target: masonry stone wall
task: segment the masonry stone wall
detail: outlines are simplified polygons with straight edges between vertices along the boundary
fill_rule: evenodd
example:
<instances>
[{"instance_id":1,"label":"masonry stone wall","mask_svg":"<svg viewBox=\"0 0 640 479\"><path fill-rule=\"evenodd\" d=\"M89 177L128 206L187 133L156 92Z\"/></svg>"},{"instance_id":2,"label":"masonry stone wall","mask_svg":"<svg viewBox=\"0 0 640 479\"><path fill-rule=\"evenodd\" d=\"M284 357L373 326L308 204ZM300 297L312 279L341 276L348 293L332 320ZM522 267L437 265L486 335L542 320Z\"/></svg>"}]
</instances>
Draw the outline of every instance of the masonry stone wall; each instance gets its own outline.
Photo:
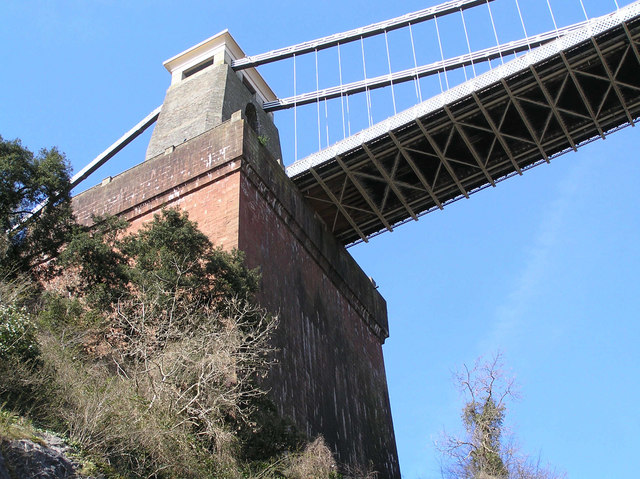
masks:
<instances>
[{"instance_id":1,"label":"masonry stone wall","mask_svg":"<svg viewBox=\"0 0 640 479\"><path fill-rule=\"evenodd\" d=\"M242 153L243 121L229 121L221 128L217 128L184 143L175 149L138 165L111 179L109 183L96 186L73 198L74 213L81 224L91 224L91 215L116 214L128 219L132 226L132 232L163 208L179 207L189 212L190 219L196 221L201 229L206 232L214 243L228 250L238 246L239 173Z\"/></svg>"},{"instance_id":2,"label":"masonry stone wall","mask_svg":"<svg viewBox=\"0 0 640 479\"><path fill-rule=\"evenodd\" d=\"M164 153L167 148L176 147L186 141L230 119L236 111L245 111L250 104L257 115L254 127L258 134L268 138L267 147L276 159L281 160L279 134L269 114L262 109L256 98L241 81L242 72L234 72L227 63L211 66L176 84L169 87L146 153L147 160Z\"/></svg>"},{"instance_id":3,"label":"masonry stone wall","mask_svg":"<svg viewBox=\"0 0 640 479\"><path fill-rule=\"evenodd\" d=\"M269 379L273 397L278 398L281 411L299 424L305 425L307 433L312 436L321 432L329 443L335 446L341 463L367 465L371 460L383 477L399 477L393 429L381 346L388 335L386 303L357 264L314 215L282 170L269 158L266 150L257 147L251 131L247 131L241 179L239 248L245 252L249 265L261 266L263 285L259 300L272 311L280 311L279 360Z\"/></svg>"},{"instance_id":4,"label":"masonry stone wall","mask_svg":"<svg viewBox=\"0 0 640 479\"><path fill-rule=\"evenodd\" d=\"M228 249L235 247L245 251L248 265L261 267L262 283L258 300L281 319L276 341L278 360L268 379L272 397L281 413L289 417L310 436L323 434L342 462L351 465L371 463L383 478L396 479L400 478L381 346L388 334L386 303L345 249L340 246L309 207L269 150L258 141L257 133L236 113L230 120L113 178L111 182L92 188L74 198L74 209L80 222L91 224L91 214L119 214L128 219L136 229L163 207L178 207L186 210L213 242Z\"/></svg>"}]
</instances>

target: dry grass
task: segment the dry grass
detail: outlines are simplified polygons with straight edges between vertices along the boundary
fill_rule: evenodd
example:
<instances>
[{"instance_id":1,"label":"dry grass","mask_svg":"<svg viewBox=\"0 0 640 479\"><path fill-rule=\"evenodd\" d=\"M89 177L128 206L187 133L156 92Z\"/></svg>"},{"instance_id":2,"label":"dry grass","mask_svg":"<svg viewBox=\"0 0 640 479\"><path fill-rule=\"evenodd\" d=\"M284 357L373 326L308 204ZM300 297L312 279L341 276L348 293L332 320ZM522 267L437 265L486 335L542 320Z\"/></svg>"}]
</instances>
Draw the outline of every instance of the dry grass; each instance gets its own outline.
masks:
<instances>
[{"instance_id":1,"label":"dry grass","mask_svg":"<svg viewBox=\"0 0 640 479\"><path fill-rule=\"evenodd\" d=\"M147 317L144 312L152 308L122 306L118 311L118 323L107 333L108 353L98 359L81 359L81 354L64 346L59 339L51 335L42 338L42 358L55 372L58 402L53 413L66 425L70 437L88 451L105 456L119 469L131 471L140 477L206 477L214 473L221 478L221 471L236 471L237 439L227 422L230 417L237 421L249 416L249 399L265 393L255 385L254 379L265 371L270 350L268 342L276 323L263 312L242 302L229 301L225 315L205 306L169 326L164 337L159 339L158 329L164 326L159 319Z\"/></svg>"},{"instance_id":2,"label":"dry grass","mask_svg":"<svg viewBox=\"0 0 640 479\"><path fill-rule=\"evenodd\" d=\"M36 441L38 440L36 428L33 426L32 422L25 418L0 407L0 441L4 440L27 439Z\"/></svg>"},{"instance_id":3,"label":"dry grass","mask_svg":"<svg viewBox=\"0 0 640 479\"><path fill-rule=\"evenodd\" d=\"M229 300L223 307L203 305L181 310L180 317L157 313L161 310L145 304L121 304L101 334L93 333L104 347L99 355L82 347L72 328L39 331L38 340L40 349L37 363L27 364L16 359L0 359L0 401L8 401L12 410L33 417L67 435L86 452L102 459L114 469L129 477L152 478L240 478L239 445L235 427L251 418L253 399L265 394L256 380L266 374L271 355L270 338L278 321L245 301ZM3 428L7 435L16 428Z\"/></svg>"},{"instance_id":4,"label":"dry grass","mask_svg":"<svg viewBox=\"0 0 640 479\"><path fill-rule=\"evenodd\" d=\"M314 441L308 444L302 453L291 457L289 466L285 469L285 477L292 479L328 479L333 477L337 477L337 466L332 453L321 436Z\"/></svg>"}]
</instances>

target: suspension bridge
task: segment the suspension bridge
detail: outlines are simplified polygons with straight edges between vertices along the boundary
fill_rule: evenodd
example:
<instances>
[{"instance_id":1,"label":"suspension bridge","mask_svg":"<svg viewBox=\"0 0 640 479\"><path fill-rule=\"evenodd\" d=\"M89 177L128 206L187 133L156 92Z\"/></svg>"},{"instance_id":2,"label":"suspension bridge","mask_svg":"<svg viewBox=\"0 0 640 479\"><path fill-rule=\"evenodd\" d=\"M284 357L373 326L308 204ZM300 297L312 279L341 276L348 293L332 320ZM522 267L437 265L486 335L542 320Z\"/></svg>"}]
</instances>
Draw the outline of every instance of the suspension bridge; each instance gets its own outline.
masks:
<instances>
[{"instance_id":1,"label":"suspension bridge","mask_svg":"<svg viewBox=\"0 0 640 479\"><path fill-rule=\"evenodd\" d=\"M638 53L638 17L640 5L635 3L611 14L566 28L434 64L396 75L345 88L368 88L462 67L503 55L526 51L523 55L469 80L409 109L289 166L287 172L335 235L345 244L363 241L380 232L393 230L395 226L446 205L542 163L625 126L633 124L639 112L640 60ZM296 102L295 98L274 102L274 108ZM318 96L334 94L323 90Z\"/></svg>"},{"instance_id":2,"label":"suspension bridge","mask_svg":"<svg viewBox=\"0 0 640 479\"><path fill-rule=\"evenodd\" d=\"M162 104L71 179L74 187L156 122L144 162L74 197L74 212L81 223L91 224L93 214L117 214L138 228L162 207L185 209L214 244L244 251L248 265L260 267L265 287L257 294L259 303L280 316L281 326L275 342L278 358L268 377L270 394L281 412L311 437L322 433L344 465L372 464L383 478L400 478L382 351L389 330L386 303L374 285L343 247L361 242L537 166L636 122L640 112L640 0L620 5L617 0L570 0L575 6L572 22L558 21L558 0L454 0L367 26L248 57L226 30L164 62L173 79ZM532 28L525 6L547 21L548 28ZM475 48L474 30L492 40ZM272 83L261 76L272 67L276 73ZM454 42L458 51L452 55L447 42ZM426 61L419 47L432 55ZM564 13L572 9L562 0ZM278 130L272 120L278 114Z\"/></svg>"},{"instance_id":3,"label":"suspension bridge","mask_svg":"<svg viewBox=\"0 0 640 479\"><path fill-rule=\"evenodd\" d=\"M294 110L295 161L285 170L340 243L351 245L393 228L511 177L626 126L633 125L640 111L640 1L622 7L614 0L612 13L590 19L582 0L575 6L583 10L585 21L562 27L558 26L550 0L545 1L554 29L528 36L519 0L456 0L360 28L260 54L233 59L231 65L237 72L293 58L293 94L262 103L265 111ZM314 103L317 109L319 149L321 141L320 105L332 99L340 100L344 139L329 146L328 124L326 147L299 160L297 110ZM500 44L491 7L493 2L514 2L524 38ZM496 45L472 51L464 12L484 8L488 11ZM438 20L451 15L460 15L468 52L448 59L444 56ZM418 66L413 31L421 22L434 22L441 60ZM75 186L157 120L160 106L72 179ZM388 34L401 28L409 31L414 66L408 69L392 72ZM367 78L363 39L384 36L389 73ZM364 79L343 83L341 47L353 42L361 43ZM347 137L345 126L345 102L348 113L351 96L364 94L369 127ZM339 84L326 88L318 88L318 51L337 49ZM296 63L303 55L315 55L316 90L297 94ZM381 88L391 89L394 114L384 121L372 124L372 91ZM408 81L415 84L417 104L397 114L394 88ZM442 91L423 102L420 79L437 75ZM453 72L463 70L465 80L453 87L449 81Z\"/></svg>"}]
</instances>

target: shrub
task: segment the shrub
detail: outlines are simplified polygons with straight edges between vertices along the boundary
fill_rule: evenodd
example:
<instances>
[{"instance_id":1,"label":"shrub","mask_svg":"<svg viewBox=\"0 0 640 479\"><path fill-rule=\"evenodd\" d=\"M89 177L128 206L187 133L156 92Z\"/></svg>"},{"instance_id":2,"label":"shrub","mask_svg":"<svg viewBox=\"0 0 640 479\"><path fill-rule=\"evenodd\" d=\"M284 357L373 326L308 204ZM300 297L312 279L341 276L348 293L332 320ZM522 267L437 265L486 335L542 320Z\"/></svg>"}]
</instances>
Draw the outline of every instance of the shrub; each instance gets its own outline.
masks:
<instances>
[{"instance_id":1,"label":"shrub","mask_svg":"<svg viewBox=\"0 0 640 479\"><path fill-rule=\"evenodd\" d=\"M242 252L217 250L183 213L168 209L136 233L125 237L123 223L113 218L101 219L94 230L79 229L55 265L62 274L47 283L47 290L37 301L18 299L17 290L0 286L1 321L0 341L0 387L0 404L5 400L8 409L28 414L37 422L66 435L92 457L123 477L154 479L188 478L254 478L329 479L338 477L332 453L321 438L304 447L308 439L280 416L261 385L273 361L272 337L278 321L251 302L260 280L259 272L245 267ZM39 324L36 328L23 304L29 304Z\"/></svg>"},{"instance_id":2,"label":"shrub","mask_svg":"<svg viewBox=\"0 0 640 479\"><path fill-rule=\"evenodd\" d=\"M39 353L35 326L25 309L12 304L0 303L0 360L8 360L12 357L25 361L29 361L38 357Z\"/></svg>"},{"instance_id":3,"label":"shrub","mask_svg":"<svg viewBox=\"0 0 640 479\"><path fill-rule=\"evenodd\" d=\"M290 464L285 473L286 477L293 479L328 479L337 478L336 463L331 451L327 446L323 438L321 436L307 445L301 454L292 457Z\"/></svg>"},{"instance_id":4,"label":"shrub","mask_svg":"<svg viewBox=\"0 0 640 479\"><path fill-rule=\"evenodd\" d=\"M115 313L107 313L101 331L95 328L90 350L78 350L73 326L41 332L42 359L51 373L53 385L48 388L47 415L46 422L63 431L86 451L103 458L118 471L128 477L162 478L239 477L241 443L237 434L237 428L260 430L259 425L251 424L260 399L265 395L257 380L266 374L271 355L270 337L276 326L276 320L246 301L230 299L219 305L195 304L186 305L169 314L147 303L152 297L144 296L118 303ZM47 316L69 314L62 301L54 301ZM74 320L72 313L63 323Z\"/></svg>"}]
</instances>

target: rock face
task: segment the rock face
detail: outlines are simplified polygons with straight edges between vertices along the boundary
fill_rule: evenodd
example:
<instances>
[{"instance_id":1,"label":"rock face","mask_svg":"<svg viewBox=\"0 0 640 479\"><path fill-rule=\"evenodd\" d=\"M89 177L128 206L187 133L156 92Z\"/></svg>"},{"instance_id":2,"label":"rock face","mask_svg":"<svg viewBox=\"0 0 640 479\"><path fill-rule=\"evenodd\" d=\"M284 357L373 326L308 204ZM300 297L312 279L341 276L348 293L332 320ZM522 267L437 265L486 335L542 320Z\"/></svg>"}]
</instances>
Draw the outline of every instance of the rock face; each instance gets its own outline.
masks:
<instances>
[{"instance_id":1,"label":"rock face","mask_svg":"<svg viewBox=\"0 0 640 479\"><path fill-rule=\"evenodd\" d=\"M68 446L59 438L45 433L42 438L43 445L26 439L16 440L1 440L0 445L0 479L61 479L82 478L76 472L78 465L65 456Z\"/></svg>"}]
</instances>

